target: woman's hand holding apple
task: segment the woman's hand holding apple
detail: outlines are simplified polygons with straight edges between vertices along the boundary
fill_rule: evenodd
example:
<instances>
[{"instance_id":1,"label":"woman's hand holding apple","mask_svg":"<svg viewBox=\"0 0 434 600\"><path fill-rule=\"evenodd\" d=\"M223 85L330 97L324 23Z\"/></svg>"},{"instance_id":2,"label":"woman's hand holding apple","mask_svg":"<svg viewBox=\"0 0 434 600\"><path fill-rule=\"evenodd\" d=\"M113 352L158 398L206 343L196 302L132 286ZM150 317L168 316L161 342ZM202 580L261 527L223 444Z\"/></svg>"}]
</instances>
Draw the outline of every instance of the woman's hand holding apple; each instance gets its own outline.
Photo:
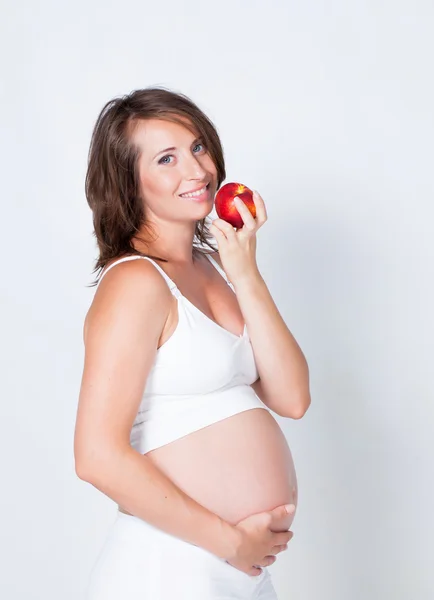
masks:
<instances>
[{"instance_id":1,"label":"woman's hand holding apple","mask_svg":"<svg viewBox=\"0 0 434 600\"><path fill-rule=\"evenodd\" d=\"M209 229L217 241L219 253L223 268L229 279L234 286L242 280L256 276L259 272L256 261L256 232L268 220L264 201L257 191L252 191L244 185L236 183L228 183L219 190L215 199L215 207L219 218L215 219Z\"/></svg>"}]
</instances>

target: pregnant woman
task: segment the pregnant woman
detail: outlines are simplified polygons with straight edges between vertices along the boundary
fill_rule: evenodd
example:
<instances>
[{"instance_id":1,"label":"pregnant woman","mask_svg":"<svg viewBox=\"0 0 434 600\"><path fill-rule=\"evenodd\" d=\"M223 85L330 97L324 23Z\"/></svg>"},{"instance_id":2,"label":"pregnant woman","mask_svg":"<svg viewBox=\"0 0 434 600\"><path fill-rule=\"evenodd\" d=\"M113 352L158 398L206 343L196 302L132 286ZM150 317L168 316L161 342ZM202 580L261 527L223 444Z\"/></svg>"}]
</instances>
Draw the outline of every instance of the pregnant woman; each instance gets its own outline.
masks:
<instances>
[{"instance_id":1,"label":"pregnant woman","mask_svg":"<svg viewBox=\"0 0 434 600\"><path fill-rule=\"evenodd\" d=\"M148 88L108 102L101 111L93 131L86 178L86 195L93 214L94 232L100 253L94 271L100 270L96 291L84 324L85 357L76 422L74 446L76 474L115 501L119 509L92 571L86 595L88 600L277 600L268 567L287 546L297 501L297 482L290 449L273 413L292 419L302 418L310 404L308 367L303 353L281 317L256 264L256 231L268 220L262 197L255 192L256 219L241 200L235 203L245 225L238 229L220 218L206 224L216 193L226 176L222 147L215 126L188 97L163 88Z\"/></svg>"}]
</instances>

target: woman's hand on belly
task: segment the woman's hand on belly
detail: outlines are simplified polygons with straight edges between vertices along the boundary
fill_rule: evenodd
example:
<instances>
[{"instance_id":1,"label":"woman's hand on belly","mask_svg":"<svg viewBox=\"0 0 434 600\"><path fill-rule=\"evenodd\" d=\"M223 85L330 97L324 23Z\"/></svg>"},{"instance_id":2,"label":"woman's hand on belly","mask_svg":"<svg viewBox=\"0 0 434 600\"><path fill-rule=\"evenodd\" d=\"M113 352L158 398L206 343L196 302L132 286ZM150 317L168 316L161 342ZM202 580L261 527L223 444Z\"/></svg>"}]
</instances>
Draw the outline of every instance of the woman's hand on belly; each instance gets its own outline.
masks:
<instances>
[{"instance_id":1,"label":"woman's hand on belly","mask_svg":"<svg viewBox=\"0 0 434 600\"><path fill-rule=\"evenodd\" d=\"M270 530L273 532L277 532L288 531L293 522L297 508L296 500L295 502L292 498L288 503L277 506L273 509L259 512L251 513L246 517L237 522L232 522L232 525L236 527L248 519L257 515L268 514L272 516L272 519L270 523Z\"/></svg>"},{"instance_id":2,"label":"woman's hand on belly","mask_svg":"<svg viewBox=\"0 0 434 600\"><path fill-rule=\"evenodd\" d=\"M258 575L261 571L260 567L266 567L272 564L277 560L275 555L285 550L288 542L293 536L292 531L282 529L283 523L288 521L288 517L292 520L295 509L295 505L281 505L270 511L254 514L240 521L235 527L240 534L237 544L232 555L226 558L227 563L251 575Z\"/></svg>"}]
</instances>

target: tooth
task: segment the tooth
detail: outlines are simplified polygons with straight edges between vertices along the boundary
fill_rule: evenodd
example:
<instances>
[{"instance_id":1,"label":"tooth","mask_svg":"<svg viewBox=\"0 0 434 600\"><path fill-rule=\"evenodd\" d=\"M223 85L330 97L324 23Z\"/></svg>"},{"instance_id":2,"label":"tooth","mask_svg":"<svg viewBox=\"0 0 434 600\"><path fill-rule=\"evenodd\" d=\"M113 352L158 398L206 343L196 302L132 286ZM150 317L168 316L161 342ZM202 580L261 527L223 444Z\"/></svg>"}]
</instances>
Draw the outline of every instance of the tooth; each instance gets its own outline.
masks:
<instances>
[{"instance_id":1,"label":"tooth","mask_svg":"<svg viewBox=\"0 0 434 600\"><path fill-rule=\"evenodd\" d=\"M188 197L192 197L201 195L206 190L206 186L203 186L205 187L200 190L199 190L196 192L191 193L187 194L182 194L183 196Z\"/></svg>"}]
</instances>

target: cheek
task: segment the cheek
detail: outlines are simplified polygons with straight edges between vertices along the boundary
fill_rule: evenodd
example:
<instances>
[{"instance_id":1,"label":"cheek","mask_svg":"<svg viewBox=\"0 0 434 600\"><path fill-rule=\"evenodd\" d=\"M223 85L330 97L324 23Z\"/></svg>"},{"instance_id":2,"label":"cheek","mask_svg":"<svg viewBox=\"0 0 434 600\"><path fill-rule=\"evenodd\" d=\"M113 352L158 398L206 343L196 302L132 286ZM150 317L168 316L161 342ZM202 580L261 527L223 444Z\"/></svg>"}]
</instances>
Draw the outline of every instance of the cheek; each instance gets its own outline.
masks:
<instances>
[{"instance_id":1,"label":"cheek","mask_svg":"<svg viewBox=\"0 0 434 600\"><path fill-rule=\"evenodd\" d=\"M148 176L145 181L142 180L144 204L153 214L158 216L163 219L171 216L176 205L180 200L177 196L177 192L179 188L180 184L179 178L175 177L173 173L167 173L163 175L160 173L152 177Z\"/></svg>"},{"instance_id":2,"label":"cheek","mask_svg":"<svg viewBox=\"0 0 434 600\"><path fill-rule=\"evenodd\" d=\"M157 172L152 176L148 176L142 180L142 186L144 197L151 201L155 199L161 199L161 197L173 195L177 190L179 186L179 179L174 172L164 171L166 172Z\"/></svg>"},{"instance_id":3,"label":"cheek","mask_svg":"<svg viewBox=\"0 0 434 600\"><path fill-rule=\"evenodd\" d=\"M216 177L217 175L217 169L213 161L212 161L211 157L207 156L207 158L206 162L203 163L204 168L211 174Z\"/></svg>"}]
</instances>

